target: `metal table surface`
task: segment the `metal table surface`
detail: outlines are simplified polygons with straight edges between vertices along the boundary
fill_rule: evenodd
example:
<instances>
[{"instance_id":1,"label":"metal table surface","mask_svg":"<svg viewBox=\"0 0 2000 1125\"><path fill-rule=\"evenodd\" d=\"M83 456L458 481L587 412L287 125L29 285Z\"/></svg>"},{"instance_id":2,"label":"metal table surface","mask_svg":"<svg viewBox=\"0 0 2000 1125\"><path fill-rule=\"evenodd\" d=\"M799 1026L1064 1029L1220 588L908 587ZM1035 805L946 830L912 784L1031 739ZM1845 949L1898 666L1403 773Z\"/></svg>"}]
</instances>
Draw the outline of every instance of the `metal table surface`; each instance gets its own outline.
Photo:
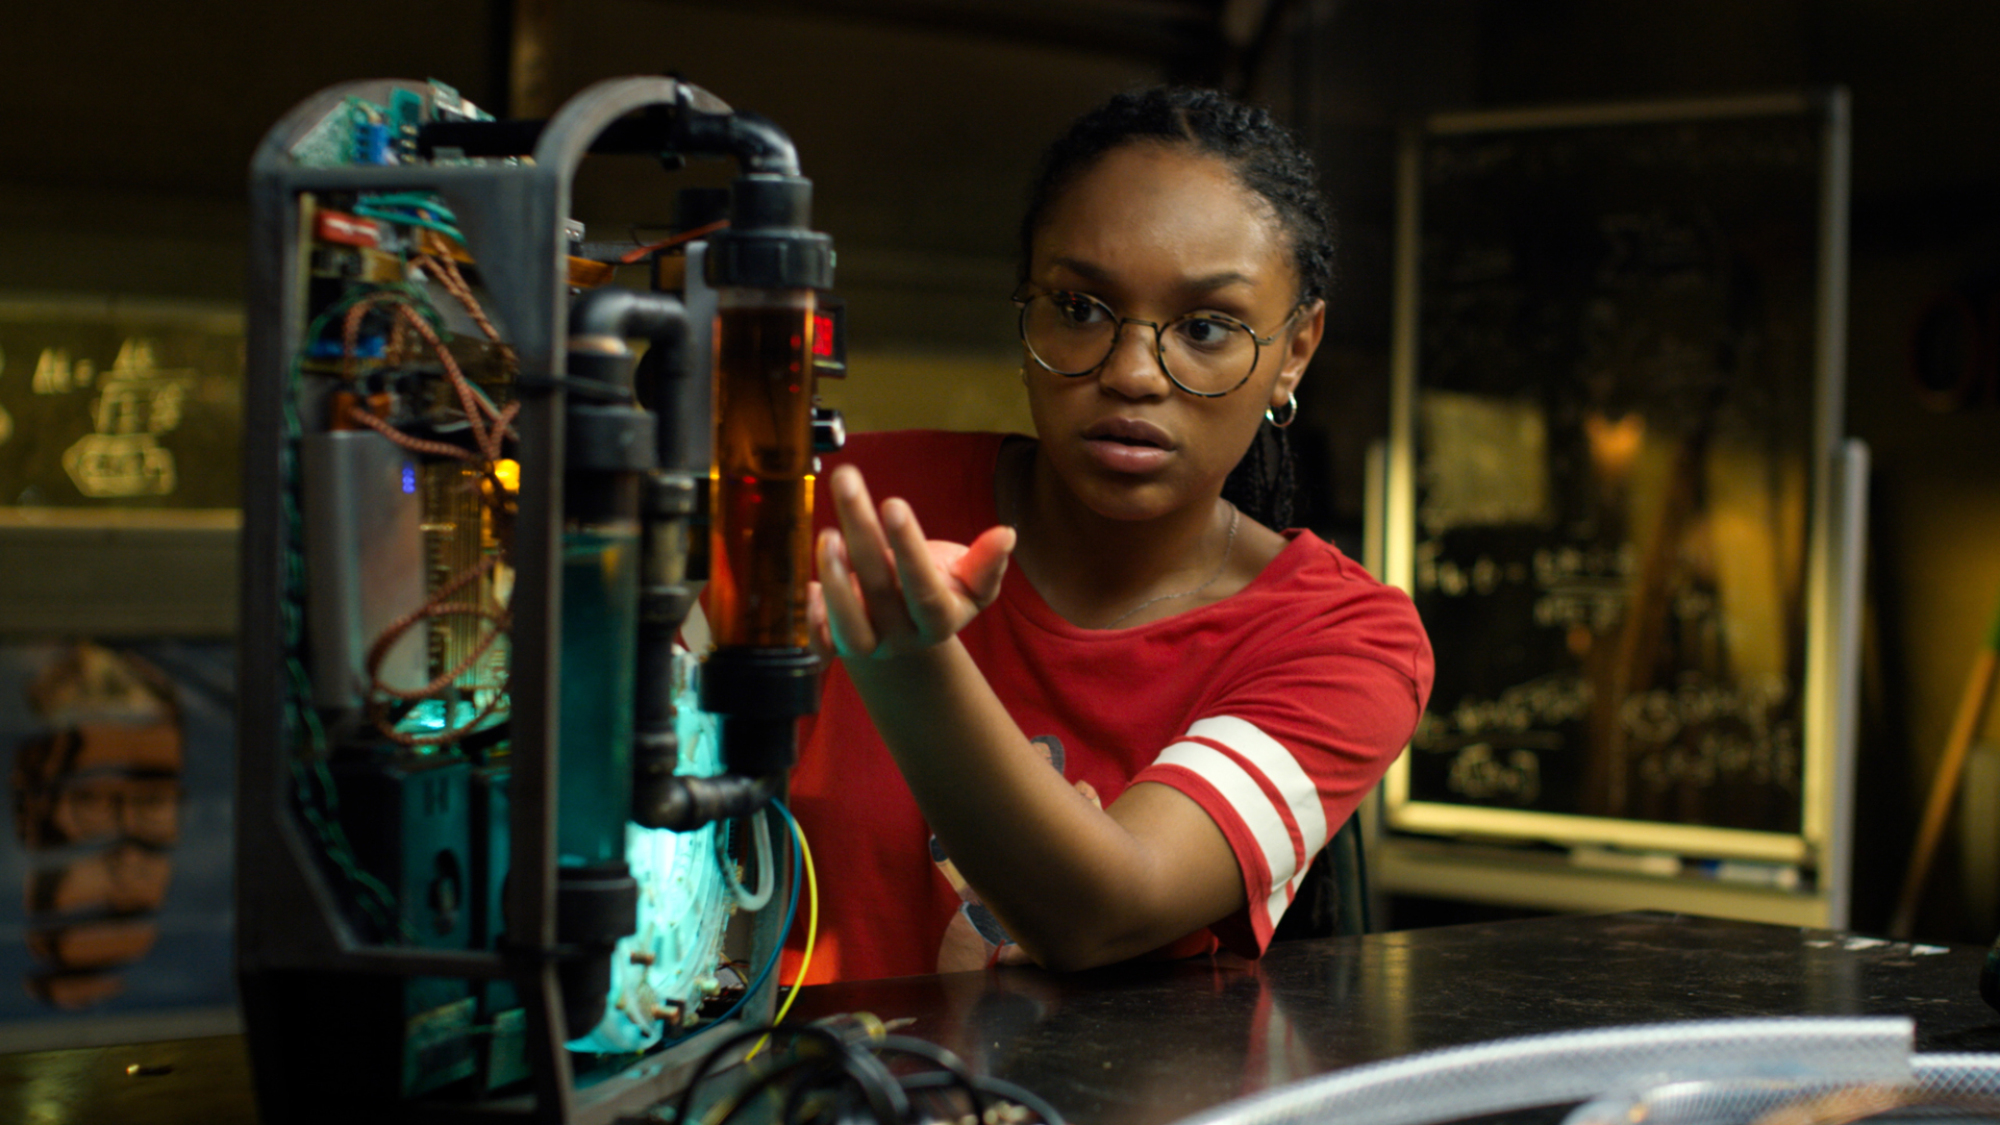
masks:
<instances>
[{"instance_id":1,"label":"metal table surface","mask_svg":"<svg viewBox=\"0 0 2000 1125\"><path fill-rule=\"evenodd\" d=\"M981 1070L1036 1089L1078 1125L1158 1125L1255 1091L1313 1074L1422 1050L1540 1032L1688 1019L1805 1014L1895 1014L1915 1017L1920 1051L2000 1050L2000 1018L1976 993L1983 950L1896 943L1809 930L1653 914L1627 914L1468 925L1278 945L1259 963L1186 962L1123 966L1068 976L1018 969L808 987L793 1008L793 1020L860 1010L913 1022L903 1031L948 1047ZM0 1056L0 1121L53 1125L112 1122L146 1125L251 1125L256 1121L242 1041L232 1037Z\"/></svg>"}]
</instances>

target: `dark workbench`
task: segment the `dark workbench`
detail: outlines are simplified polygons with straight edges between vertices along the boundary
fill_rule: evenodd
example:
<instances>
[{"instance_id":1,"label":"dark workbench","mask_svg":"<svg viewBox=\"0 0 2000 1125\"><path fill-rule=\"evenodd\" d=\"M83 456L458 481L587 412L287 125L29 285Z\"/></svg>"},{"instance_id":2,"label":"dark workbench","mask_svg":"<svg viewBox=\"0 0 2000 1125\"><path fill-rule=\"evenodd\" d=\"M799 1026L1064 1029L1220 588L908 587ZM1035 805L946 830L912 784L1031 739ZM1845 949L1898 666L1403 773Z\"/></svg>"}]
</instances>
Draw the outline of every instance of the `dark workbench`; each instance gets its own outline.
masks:
<instances>
[{"instance_id":1,"label":"dark workbench","mask_svg":"<svg viewBox=\"0 0 2000 1125\"><path fill-rule=\"evenodd\" d=\"M1260 962L1239 969L1191 963L1125 967L1066 977L1026 970L820 986L801 994L794 1019L854 1010L917 1020L906 1032L945 1045L989 1072L1042 1092L1077 1125L1154 1125L1292 1079L1421 1050L1542 1032L1690 1019L1803 1014L1904 1014L1916 1018L1919 1051L2000 1050L2000 1015L1980 1001L1976 986L1983 950L1897 943L1789 928L1654 914L1625 914L1470 925L1279 945Z\"/></svg>"},{"instance_id":2,"label":"dark workbench","mask_svg":"<svg viewBox=\"0 0 2000 1125\"><path fill-rule=\"evenodd\" d=\"M1799 1014L1902 1014L1914 1016L1922 1051L2000 1050L2000 1017L1977 997L1983 950L1889 943L1816 931L1650 914L1629 914L1470 925L1279 945L1257 964L1180 963L1128 966L1067 976L1022 969L810 987L800 995L792 1020L858 1010L914 1021L904 1032L947 1046L982 1070L1038 1090L1078 1125L1157 1125L1254 1091L1312 1074L1421 1050L1538 1032L1686 1019ZM250 1125L254 1120L241 1041L229 1038L0 1057L0 1120L54 1124L113 1122L135 1125Z\"/></svg>"}]
</instances>

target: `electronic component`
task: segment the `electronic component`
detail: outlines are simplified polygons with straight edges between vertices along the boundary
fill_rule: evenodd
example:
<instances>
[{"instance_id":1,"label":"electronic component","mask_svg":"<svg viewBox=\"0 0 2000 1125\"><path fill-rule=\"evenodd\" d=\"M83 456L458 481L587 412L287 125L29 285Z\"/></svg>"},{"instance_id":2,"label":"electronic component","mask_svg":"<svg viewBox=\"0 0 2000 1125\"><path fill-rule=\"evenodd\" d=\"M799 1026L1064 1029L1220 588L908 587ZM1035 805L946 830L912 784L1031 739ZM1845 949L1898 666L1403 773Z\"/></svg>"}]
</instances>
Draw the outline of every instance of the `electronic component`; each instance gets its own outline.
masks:
<instances>
[{"instance_id":1,"label":"electronic component","mask_svg":"<svg viewBox=\"0 0 2000 1125\"><path fill-rule=\"evenodd\" d=\"M815 375L818 379L845 378L847 370L846 329L846 310L844 300L831 294L822 293L817 295L814 317L811 357Z\"/></svg>"},{"instance_id":2,"label":"electronic component","mask_svg":"<svg viewBox=\"0 0 2000 1125\"><path fill-rule=\"evenodd\" d=\"M380 245L382 238L381 226L373 221L330 210L320 210L315 217L315 237L321 242L372 248Z\"/></svg>"},{"instance_id":3,"label":"electronic component","mask_svg":"<svg viewBox=\"0 0 2000 1125\"><path fill-rule=\"evenodd\" d=\"M376 658L372 677L368 666L370 646L403 616L424 602L421 505L416 459L381 434L365 429L335 429L303 436L300 444L304 508L315 515L303 528L307 571L311 578L307 603L315 704L336 711L358 711L371 691L371 677L402 690L417 690L429 680L424 633L409 629Z\"/></svg>"},{"instance_id":4,"label":"electronic component","mask_svg":"<svg viewBox=\"0 0 2000 1125\"><path fill-rule=\"evenodd\" d=\"M812 451L839 427L812 404L813 378L840 363L829 243L806 227L810 190L781 131L672 79L622 79L584 94L550 122L496 122L442 83L355 83L314 97L272 130L253 165L256 236L246 521L238 946L254 1066L267 1116L315 1123L399 1115L419 1098L480 1116L603 1124L669 1096L716 1030L769 1014L779 947L797 900L799 851L762 806L782 791L798 717L816 705L816 664L802 642ZM556 208L586 150L733 156L744 170L728 208L661 245L571 260L566 278L546 265L551 243L583 252L582 226ZM710 552L724 560L724 656L702 664L674 644ZM714 446L768 505L754 514L742 495L703 511ZM618 264L669 254L697 268L650 271L673 291L634 292L609 285ZM717 365L725 372L720 444L706 391Z\"/></svg>"}]
</instances>

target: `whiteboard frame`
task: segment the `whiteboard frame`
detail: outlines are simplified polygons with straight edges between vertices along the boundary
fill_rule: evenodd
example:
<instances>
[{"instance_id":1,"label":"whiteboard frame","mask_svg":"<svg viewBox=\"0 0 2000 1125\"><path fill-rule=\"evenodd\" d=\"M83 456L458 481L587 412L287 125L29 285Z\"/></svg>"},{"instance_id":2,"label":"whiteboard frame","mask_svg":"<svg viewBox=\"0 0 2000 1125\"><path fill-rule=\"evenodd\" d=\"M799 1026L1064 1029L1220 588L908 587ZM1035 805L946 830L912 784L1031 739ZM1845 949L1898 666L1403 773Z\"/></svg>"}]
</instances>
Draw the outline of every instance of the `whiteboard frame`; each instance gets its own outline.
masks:
<instances>
[{"instance_id":1,"label":"whiteboard frame","mask_svg":"<svg viewBox=\"0 0 2000 1125\"><path fill-rule=\"evenodd\" d=\"M1462 805L1412 799L1408 754L1398 759L1385 779L1376 879L1384 890L1561 910L1600 908L1611 900L1739 918L1841 927L1848 921L1853 757L1867 461L1866 448L1843 437L1850 110L1844 88L1819 92L1439 114L1405 131L1399 148L1389 440L1381 464L1381 497L1368 526L1386 581L1414 594L1416 416L1419 355L1423 152L1429 137L1470 133L1771 116L1817 117L1822 139L1814 358L1815 399L1806 591L1807 666L1802 687L1803 767L1801 832L1782 833ZM1718 886L1712 879L1611 874L1550 864L1547 852L1495 855L1493 842L1610 848L1636 853L1810 866L1816 878L1806 890Z\"/></svg>"}]
</instances>

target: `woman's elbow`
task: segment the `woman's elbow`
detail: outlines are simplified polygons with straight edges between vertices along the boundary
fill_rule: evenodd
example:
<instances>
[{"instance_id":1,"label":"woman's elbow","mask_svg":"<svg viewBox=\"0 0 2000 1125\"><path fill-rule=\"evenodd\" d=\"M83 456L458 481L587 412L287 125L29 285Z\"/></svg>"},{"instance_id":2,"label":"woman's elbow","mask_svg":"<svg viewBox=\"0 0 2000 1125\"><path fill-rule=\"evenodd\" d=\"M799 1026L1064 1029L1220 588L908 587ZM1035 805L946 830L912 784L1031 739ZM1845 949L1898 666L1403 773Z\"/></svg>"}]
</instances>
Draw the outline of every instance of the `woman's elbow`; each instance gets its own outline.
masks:
<instances>
[{"instance_id":1,"label":"woman's elbow","mask_svg":"<svg viewBox=\"0 0 2000 1125\"><path fill-rule=\"evenodd\" d=\"M1085 927L1059 934L1046 934L1033 938L1025 938L1018 944L1025 959L1043 968L1058 972L1077 972L1130 960L1171 944L1179 935L1168 935L1163 938L1146 930L1118 931Z\"/></svg>"},{"instance_id":2,"label":"woman's elbow","mask_svg":"<svg viewBox=\"0 0 2000 1125\"><path fill-rule=\"evenodd\" d=\"M1076 972L1099 967L1125 959L1102 947L1086 947L1076 943L1059 943L1044 945L1038 943L1035 947L1020 946L1027 961L1048 970L1065 973Z\"/></svg>"}]
</instances>

